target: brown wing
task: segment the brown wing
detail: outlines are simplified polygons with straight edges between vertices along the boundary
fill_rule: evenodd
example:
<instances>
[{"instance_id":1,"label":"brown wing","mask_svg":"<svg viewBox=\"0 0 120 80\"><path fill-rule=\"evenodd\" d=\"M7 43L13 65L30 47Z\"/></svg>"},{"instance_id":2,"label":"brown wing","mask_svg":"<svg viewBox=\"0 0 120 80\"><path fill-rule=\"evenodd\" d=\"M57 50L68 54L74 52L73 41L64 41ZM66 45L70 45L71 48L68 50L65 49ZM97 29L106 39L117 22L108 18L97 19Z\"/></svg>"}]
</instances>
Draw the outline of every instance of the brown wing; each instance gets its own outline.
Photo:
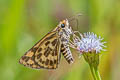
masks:
<instances>
[{"instance_id":1,"label":"brown wing","mask_svg":"<svg viewBox=\"0 0 120 80\"><path fill-rule=\"evenodd\" d=\"M60 53L61 41L60 43L59 37L56 31L54 31L47 34L47 35L32 47L29 51L24 54L24 56L22 56L19 62L19 63L24 65L25 66L32 68L38 69L42 68L49 69L56 69L58 66L59 60L61 59L59 59L61 54Z\"/></svg>"}]
</instances>

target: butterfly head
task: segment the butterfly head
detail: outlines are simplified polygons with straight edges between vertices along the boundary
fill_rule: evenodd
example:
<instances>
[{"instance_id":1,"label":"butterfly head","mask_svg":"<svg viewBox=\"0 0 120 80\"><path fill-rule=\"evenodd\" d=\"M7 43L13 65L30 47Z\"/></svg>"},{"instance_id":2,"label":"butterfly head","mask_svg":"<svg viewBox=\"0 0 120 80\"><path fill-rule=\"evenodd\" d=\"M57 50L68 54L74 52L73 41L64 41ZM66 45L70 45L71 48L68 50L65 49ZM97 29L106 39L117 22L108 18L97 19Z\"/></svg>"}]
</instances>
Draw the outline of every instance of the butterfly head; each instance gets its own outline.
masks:
<instances>
[{"instance_id":1,"label":"butterfly head","mask_svg":"<svg viewBox=\"0 0 120 80\"><path fill-rule=\"evenodd\" d=\"M58 24L60 25L58 25L62 32L63 32L67 35L69 35L73 33L71 26L69 24L68 20L66 19L62 21Z\"/></svg>"}]
</instances>

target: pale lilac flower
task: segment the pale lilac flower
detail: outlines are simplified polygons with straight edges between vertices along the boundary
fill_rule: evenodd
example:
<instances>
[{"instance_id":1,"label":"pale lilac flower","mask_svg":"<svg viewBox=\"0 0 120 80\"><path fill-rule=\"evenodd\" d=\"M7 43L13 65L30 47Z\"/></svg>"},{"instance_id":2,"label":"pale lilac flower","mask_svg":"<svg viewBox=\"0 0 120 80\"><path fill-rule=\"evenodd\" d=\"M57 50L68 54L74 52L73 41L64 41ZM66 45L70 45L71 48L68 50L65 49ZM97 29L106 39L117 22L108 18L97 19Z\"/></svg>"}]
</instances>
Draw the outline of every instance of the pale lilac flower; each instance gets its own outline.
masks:
<instances>
[{"instance_id":1,"label":"pale lilac flower","mask_svg":"<svg viewBox=\"0 0 120 80\"><path fill-rule=\"evenodd\" d=\"M103 44L107 42L102 42L103 38L99 37L101 36L97 37L97 35L92 32L86 32L88 33L80 34L80 37L82 37L78 40L75 39L73 40L75 44L77 47L77 49L81 54L85 52L86 53L91 52L100 53L100 51L105 51L105 49L102 49L106 47L107 46L103 46L105 45Z\"/></svg>"}]
</instances>

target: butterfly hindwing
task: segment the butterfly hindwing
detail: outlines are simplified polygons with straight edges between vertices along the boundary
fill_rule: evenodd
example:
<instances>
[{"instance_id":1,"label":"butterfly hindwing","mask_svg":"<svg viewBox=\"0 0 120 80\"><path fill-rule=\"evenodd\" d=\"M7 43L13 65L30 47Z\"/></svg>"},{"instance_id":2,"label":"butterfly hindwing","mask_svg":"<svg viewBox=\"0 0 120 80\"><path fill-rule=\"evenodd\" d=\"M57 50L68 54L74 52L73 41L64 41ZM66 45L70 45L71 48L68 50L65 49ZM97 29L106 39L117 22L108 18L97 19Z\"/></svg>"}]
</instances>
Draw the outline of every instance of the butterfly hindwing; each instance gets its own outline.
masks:
<instances>
[{"instance_id":1,"label":"butterfly hindwing","mask_svg":"<svg viewBox=\"0 0 120 80\"><path fill-rule=\"evenodd\" d=\"M24 54L24 56L22 56L19 62L25 66L32 68L38 69L42 68L49 69L55 69L59 66L58 65L60 58L60 51L61 43L59 39L59 37L56 31L54 31L47 34L47 35L32 47L29 51Z\"/></svg>"}]
</instances>

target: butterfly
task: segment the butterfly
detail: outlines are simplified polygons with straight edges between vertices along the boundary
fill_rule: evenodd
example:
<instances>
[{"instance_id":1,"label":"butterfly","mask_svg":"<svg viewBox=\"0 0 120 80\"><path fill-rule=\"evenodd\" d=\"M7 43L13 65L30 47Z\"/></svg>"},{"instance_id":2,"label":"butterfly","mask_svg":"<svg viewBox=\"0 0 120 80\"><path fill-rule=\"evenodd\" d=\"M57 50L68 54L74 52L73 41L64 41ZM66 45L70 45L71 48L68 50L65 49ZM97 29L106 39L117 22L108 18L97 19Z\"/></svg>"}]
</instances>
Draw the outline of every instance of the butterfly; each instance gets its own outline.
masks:
<instances>
[{"instance_id":1,"label":"butterfly","mask_svg":"<svg viewBox=\"0 0 120 80\"><path fill-rule=\"evenodd\" d=\"M19 63L24 65L24 66L36 69L42 69L40 68L47 69L54 69L58 68L58 64L60 63L61 54L63 54L64 57L69 64L73 63L73 57L69 47L70 39L70 37L73 33L73 31L69 24L68 20L67 19L60 21L60 22L55 29L54 29L47 34L39 41L30 49L20 58Z\"/></svg>"}]
</instances>

